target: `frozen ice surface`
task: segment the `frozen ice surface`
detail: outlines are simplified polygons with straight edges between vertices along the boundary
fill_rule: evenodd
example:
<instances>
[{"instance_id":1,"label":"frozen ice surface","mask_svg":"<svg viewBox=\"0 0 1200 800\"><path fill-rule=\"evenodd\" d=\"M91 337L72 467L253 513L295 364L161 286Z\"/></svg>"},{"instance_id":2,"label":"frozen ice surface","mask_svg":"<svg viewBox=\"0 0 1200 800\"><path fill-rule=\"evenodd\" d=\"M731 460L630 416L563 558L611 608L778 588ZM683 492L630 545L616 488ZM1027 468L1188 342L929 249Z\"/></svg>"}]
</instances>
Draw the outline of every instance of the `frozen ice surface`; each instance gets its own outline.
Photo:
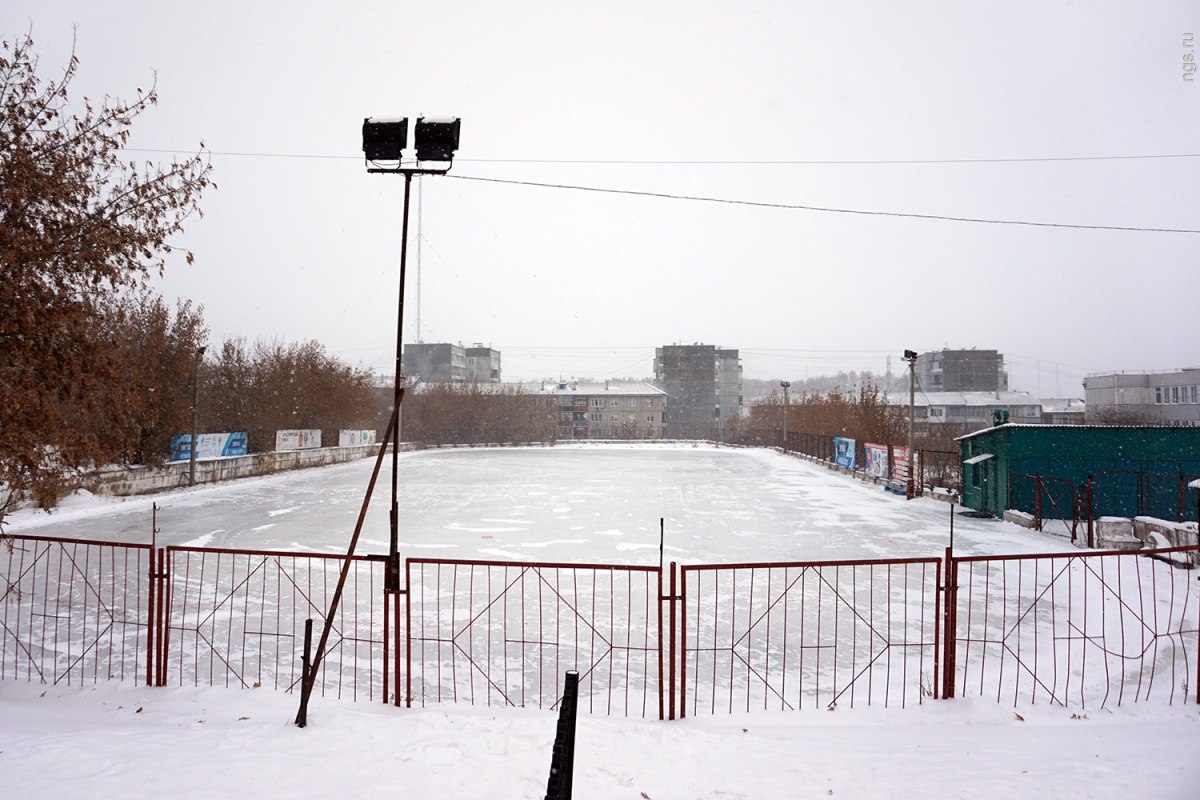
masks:
<instances>
[{"instance_id":1,"label":"frozen ice surface","mask_svg":"<svg viewBox=\"0 0 1200 800\"><path fill-rule=\"evenodd\" d=\"M687 564L942 556L950 538L950 505L929 499L907 500L819 466L772 450L667 444L619 445L588 444L533 448L444 449L402 453L399 459L399 535L402 556L647 565L658 564L661 518L665 537L665 560ZM112 502L98 498L72 501L51 515L29 509L10 516L8 532L149 543L152 505L157 504L158 544L290 551L345 552L374 464L373 459ZM954 517L955 552L961 555L1069 550L1060 537L1043 536L998 520ZM356 553L383 553L387 550L391 473L389 456L379 477Z\"/></svg>"}]
</instances>

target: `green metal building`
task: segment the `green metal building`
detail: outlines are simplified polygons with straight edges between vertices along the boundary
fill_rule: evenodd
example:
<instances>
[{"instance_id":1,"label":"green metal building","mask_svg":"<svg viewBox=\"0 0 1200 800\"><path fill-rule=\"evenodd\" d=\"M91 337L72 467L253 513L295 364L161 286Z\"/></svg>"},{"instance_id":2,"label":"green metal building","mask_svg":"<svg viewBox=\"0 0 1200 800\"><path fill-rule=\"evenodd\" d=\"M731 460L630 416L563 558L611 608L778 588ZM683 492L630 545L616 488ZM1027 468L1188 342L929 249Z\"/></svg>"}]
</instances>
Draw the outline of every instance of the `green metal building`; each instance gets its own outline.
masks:
<instances>
[{"instance_id":1,"label":"green metal building","mask_svg":"<svg viewBox=\"0 0 1200 800\"><path fill-rule=\"evenodd\" d=\"M1038 505L1044 515L1070 519L1082 487L1091 486L1092 512L1095 516L1149 516L1178 521L1197 520L1198 490L1187 485L1200 477L1200 427L1041 425L1002 424L957 438L961 450L963 505L1001 517L1007 508L1033 513Z\"/></svg>"}]
</instances>

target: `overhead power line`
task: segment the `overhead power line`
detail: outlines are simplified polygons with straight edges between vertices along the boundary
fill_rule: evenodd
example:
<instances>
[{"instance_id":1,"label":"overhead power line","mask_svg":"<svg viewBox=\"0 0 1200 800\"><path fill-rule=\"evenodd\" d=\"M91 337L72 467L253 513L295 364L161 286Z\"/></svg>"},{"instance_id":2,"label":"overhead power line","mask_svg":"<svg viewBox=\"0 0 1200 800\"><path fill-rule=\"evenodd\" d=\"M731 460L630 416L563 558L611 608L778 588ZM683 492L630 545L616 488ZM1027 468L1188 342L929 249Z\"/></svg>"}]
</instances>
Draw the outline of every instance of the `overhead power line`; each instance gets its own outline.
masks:
<instances>
[{"instance_id":1,"label":"overhead power line","mask_svg":"<svg viewBox=\"0 0 1200 800\"><path fill-rule=\"evenodd\" d=\"M712 160L632 159L582 159L578 158L556 159L512 158L456 158L456 163L599 165L616 165L747 166L762 165L767 166L808 165L819 166L972 164L1039 163L1183 159L1200 158L1200 153L1172 153L1161 154L972 158L891 159L841 159ZM293 153L224 151L206 150L209 154L223 157L362 160L362 155L340 155ZM123 148L127 152L170 154L194 154L194 149Z\"/></svg>"},{"instance_id":2,"label":"overhead power line","mask_svg":"<svg viewBox=\"0 0 1200 800\"><path fill-rule=\"evenodd\" d=\"M677 200L683 200L755 207L857 215L1003 225L1070 229L1193 234L1200 234L1200 230L1133 226L1094 225L1023 220L997 219L903 212L854 209L797 204L778 203L621 189L470 176L450 174L446 176L453 179L566 190Z\"/></svg>"}]
</instances>

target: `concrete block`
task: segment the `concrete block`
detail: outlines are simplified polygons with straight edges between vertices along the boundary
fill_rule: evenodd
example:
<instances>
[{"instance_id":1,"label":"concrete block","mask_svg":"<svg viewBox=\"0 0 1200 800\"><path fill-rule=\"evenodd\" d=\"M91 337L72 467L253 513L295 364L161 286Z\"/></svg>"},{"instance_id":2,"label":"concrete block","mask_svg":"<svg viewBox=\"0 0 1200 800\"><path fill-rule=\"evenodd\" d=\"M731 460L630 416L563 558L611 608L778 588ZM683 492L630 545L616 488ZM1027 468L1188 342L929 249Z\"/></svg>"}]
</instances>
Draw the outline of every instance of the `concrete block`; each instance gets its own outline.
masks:
<instances>
[{"instance_id":1,"label":"concrete block","mask_svg":"<svg viewBox=\"0 0 1200 800\"><path fill-rule=\"evenodd\" d=\"M1033 528L1035 523L1034 516L1028 513L1013 509L1009 509L1004 512L1003 519L1007 522L1013 523L1029 529Z\"/></svg>"}]
</instances>

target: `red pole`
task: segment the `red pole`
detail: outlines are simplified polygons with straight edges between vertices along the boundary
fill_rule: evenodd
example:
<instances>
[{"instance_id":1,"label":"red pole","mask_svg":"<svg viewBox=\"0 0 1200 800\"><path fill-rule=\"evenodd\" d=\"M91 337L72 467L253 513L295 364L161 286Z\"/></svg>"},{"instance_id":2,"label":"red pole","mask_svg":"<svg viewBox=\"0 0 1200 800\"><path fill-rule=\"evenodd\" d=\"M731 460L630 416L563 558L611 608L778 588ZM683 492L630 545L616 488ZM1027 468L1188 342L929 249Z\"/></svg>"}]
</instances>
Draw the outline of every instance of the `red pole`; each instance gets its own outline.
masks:
<instances>
[{"instance_id":1,"label":"red pole","mask_svg":"<svg viewBox=\"0 0 1200 800\"><path fill-rule=\"evenodd\" d=\"M146 615L147 625L147 641L146 686L154 686L155 668L155 617L156 613L155 600L155 577L156 521L157 503L152 505L152 534L150 548L148 552L148 589Z\"/></svg>"},{"instance_id":2,"label":"red pole","mask_svg":"<svg viewBox=\"0 0 1200 800\"><path fill-rule=\"evenodd\" d=\"M673 721L676 717L676 611L675 603L677 586L676 581L676 562L670 562L670 574L669 623L670 627L669 640L669 689L670 693L669 708L669 719Z\"/></svg>"},{"instance_id":3,"label":"red pole","mask_svg":"<svg viewBox=\"0 0 1200 800\"><path fill-rule=\"evenodd\" d=\"M390 593L384 588L383 597L383 632L382 695L384 705L389 702L390 654ZM384 572L390 567L385 562ZM397 692L400 687L396 686Z\"/></svg>"},{"instance_id":4,"label":"red pole","mask_svg":"<svg viewBox=\"0 0 1200 800\"><path fill-rule=\"evenodd\" d=\"M664 654L662 628L663 630L663 603L665 599L663 595L663 587L662 566L660 560L657 583L658 603L658 640L657 644L658 654L659 717L660 721L665 719L665 698L666 688L663 681L664 675Z\"/></svg>"}]
</instances>

